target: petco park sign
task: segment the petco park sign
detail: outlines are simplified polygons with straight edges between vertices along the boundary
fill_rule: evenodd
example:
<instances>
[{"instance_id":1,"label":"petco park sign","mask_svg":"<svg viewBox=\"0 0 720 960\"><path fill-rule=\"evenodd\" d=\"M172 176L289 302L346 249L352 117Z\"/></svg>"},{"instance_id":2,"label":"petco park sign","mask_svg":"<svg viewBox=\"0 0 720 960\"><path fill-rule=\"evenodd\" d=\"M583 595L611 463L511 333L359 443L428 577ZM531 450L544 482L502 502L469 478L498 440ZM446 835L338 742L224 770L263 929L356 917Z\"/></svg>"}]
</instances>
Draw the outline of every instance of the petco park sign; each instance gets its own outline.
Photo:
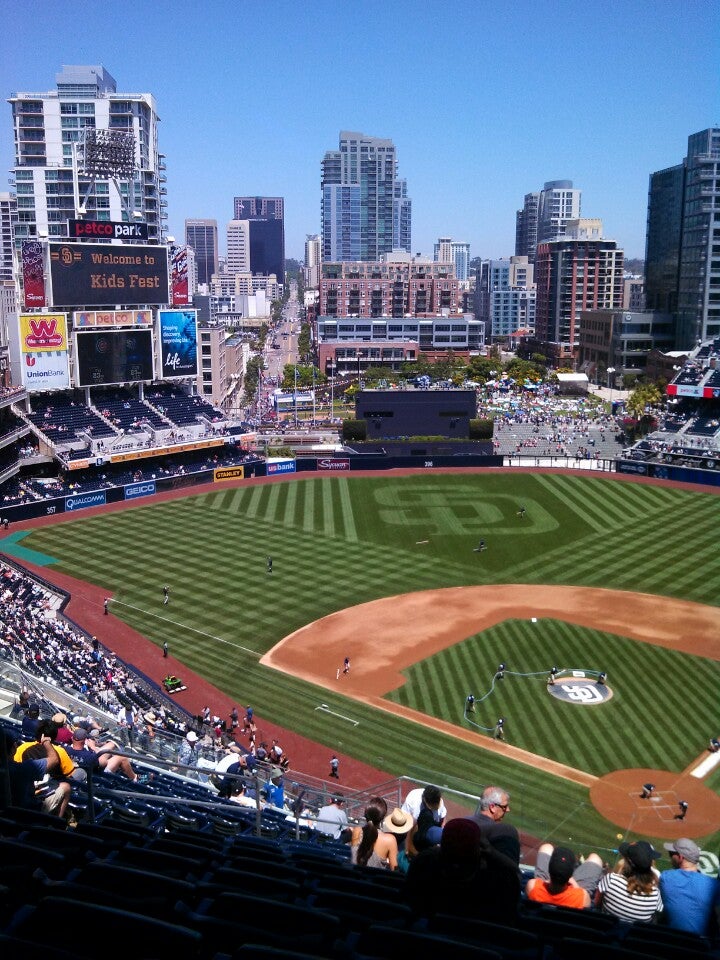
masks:
<instances>
[{"instance_id":1,"label":"petco park sign","mask_svg":"<svg viewBox=\"0 0 720 960\"><path fill-rule=\"evenodd\" d=\"M317 460L317 467L318 471L350 471L350 459L345 459L323 458Z\"/></svg>"},{"instance_id":2,"label":"petco park sign","mask_svg":"<svg viewBox=\"0 0 720 960\"><path fill-rule=\"evenodd\" d=\"M143 223L132 223L70 219L68 223L68 235L73 239L93 237L100 239L120 239L138 241L148 241L147 224Z\"/></svg>"}]
</instances>

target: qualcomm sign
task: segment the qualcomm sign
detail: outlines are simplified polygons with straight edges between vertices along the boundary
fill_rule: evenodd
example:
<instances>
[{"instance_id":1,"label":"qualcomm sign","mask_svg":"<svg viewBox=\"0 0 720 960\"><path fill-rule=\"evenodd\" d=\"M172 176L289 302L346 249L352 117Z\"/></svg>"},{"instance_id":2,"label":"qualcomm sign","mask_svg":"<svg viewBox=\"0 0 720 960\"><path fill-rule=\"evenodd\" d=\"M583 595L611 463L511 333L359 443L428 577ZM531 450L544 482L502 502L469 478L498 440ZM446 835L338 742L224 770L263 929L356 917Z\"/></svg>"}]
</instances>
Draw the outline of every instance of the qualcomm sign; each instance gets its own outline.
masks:
<instances>
[{"instance_id":1,"label":"qualcomm sign","mask_svg":"<svg viewBox=\"0 0 720 960\"><path fill-rule=\"evenodd\" d=\"M290 473L294 473L296 470L295 460L282 460L278 461L267 461L266 471L267 475Z\"/></svg>"},{"instance_id":2,"label":"qualcomm sign","mask_svg":"<svg viewBox=\"0 0 720 960\"><path fill-rule=\"evenodd\" d=\"M70 511L107 504L106 503L106 493L101 491L79 496L70 496L65 498L65 510Z\"/></svg>"},{"instance_id":3,"label":"qualcomm sign","mask_svg":"<svg viewBox=\"0 0 720 960\"><path fill-rule=\"evenodd\" d=\"M126 485L124 488L124 495L126 500L152 495L156 493L156 486L155 481L148 481Z\"/></svg>"}]
</instances>

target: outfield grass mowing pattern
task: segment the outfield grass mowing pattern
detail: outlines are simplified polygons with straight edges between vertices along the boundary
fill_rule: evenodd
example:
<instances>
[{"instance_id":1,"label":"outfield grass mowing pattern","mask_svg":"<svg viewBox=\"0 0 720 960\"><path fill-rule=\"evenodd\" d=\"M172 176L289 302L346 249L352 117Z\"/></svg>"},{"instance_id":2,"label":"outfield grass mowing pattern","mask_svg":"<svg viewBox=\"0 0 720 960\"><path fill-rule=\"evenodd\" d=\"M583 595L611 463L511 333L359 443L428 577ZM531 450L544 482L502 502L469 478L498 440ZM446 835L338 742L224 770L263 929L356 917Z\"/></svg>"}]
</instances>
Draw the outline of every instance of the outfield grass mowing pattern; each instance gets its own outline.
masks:
<instances>
[{"instance_id":1,"label":"outfield grass mowing pattern","mask_svg":"<svg viewBox=\"0 0 720 960\"><path fill-rule=\"evenodd\" d=\"M615 831L589 807L586 790L477 747L417 726L259 665L258 657L290 632L326 614L380 597L442 587L486 583L562 583L662 593L717 605L720 559L716 546L717 498L706 494L578 476L527 474L420 475L401 478L304 477L270 484L215 490L173 501L60 523L34 531L23 544L58 558L63 570L103 586L119 601L111 610L160 646L166 639L174 655L241 703L252 701L260 715L396 774L405 773L471 791L492 780L514 790L513 818L551 836L560 809L575 840L601 846ZM392 695L430 714L460 723L468 678L489 676L503 657L519 664L525 657L545 670L566 651L566 664L607 669L617 697L609 707L574 709L571 722L556 723L565 708L543 693L530 708L507 683L508 706L489 715L508 715L508 739L582 769L600 771L626 765L631 746L656 767L685 768L691 743L701 749L711 731L700 728L718 695L717 665L558 622L531 652L527 625L511 621L413 668L411 683ZM687 677L691 667L699 705L686 717L677 701L677 673ZM611 710L622 718L615 741L598 736L592 709ZM359 728L338 729L315 707L321 702L361 720ZM638 723L635 704L646 704L659 723ZM162 584L171 585L171 603L162 607ZM482 536L489 550L477 555L472 549ZM594 644L602 645L602 658L584 654ZM523 522L515 514L520 502L528 509ZM274 574L266 574L267 555L274 557ZM462 661L472 653L472 669Z\"/></svg>"},{"instance_id":2,"label":"outfield grass mowing pattern","mask_svg":"<svg viewBox=\"0 0 720 960\"><path fill-rule=\"evenodd\" d=\"M471 721L493 730L498 715L506 717L505 735L514 745L599 776L621 767L647 767L681 771L691 757L699 753L707 739L705 732L716 723L720 668L716 661L684 654L556 620L542 620L535 624L511 619L407 669L407 684L388 695L388 699L471 729L477 729L463 717L467 693L486 700L477 703ZM605 671L615 696L605 704L581 707L556 699L547 692L546 679L553 664L562 669ZM688 711L686 689L671 680L682 676L692 676L694 709ZM661 703L649 678L664 677L671 679ZM492 683L499 662L507 663L506 679ZM512 673L535 673L534 677L518 677ZM658 706L663 722L657 723Z\"/></svg>"}]
</instances>

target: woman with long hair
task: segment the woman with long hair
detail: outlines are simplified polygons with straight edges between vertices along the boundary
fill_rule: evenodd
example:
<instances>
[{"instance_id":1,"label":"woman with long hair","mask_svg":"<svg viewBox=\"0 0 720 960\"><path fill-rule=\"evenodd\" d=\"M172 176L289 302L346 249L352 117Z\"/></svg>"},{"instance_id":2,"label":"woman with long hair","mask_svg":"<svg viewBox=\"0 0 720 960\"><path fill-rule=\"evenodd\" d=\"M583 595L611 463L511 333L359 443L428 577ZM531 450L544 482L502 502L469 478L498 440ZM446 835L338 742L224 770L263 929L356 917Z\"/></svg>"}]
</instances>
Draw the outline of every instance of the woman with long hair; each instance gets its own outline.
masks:
<instances>
[{"instance_id":1,"label":"woman with long hair","mask_svg":"<svg viewBox=\"0 0 720 960\"><path fill-rule=\"evenodd\" d=\"M653 869L653 863L660 855L646 840L621 844L619 848L621 858L614 872L606 874L600 881L596 895L596 905L605 913L610 914L625 922L651 923L662 910L663 906L659 888L659 876Z\"/></svg>"},{"instance_id":2,"label":"woman with long hair","mask_svg":"<svg viewBox=\"0 0 720 960\"><path fill-rule=\"evenodd\" d=\"M381 824L387 809L387 804L371 801L364 811L366 823L362 828L354 827L351 842L351 860L358 865L393 870L397 869L397 841L393 835L381 832Z\"/></svg>"}]
</instances>

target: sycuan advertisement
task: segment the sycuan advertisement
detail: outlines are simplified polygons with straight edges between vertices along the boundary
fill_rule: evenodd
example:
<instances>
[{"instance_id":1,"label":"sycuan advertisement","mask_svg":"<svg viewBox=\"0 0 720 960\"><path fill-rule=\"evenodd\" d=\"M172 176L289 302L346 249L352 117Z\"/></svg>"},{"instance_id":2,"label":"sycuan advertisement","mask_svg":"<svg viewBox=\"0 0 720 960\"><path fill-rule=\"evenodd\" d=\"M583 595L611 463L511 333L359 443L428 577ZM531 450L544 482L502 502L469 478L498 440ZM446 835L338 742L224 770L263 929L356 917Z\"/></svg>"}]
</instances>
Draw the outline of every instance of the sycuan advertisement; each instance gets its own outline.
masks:
<instances>
[{"instance_id":1,"label":"sycuan advertisement","mask_svg":"<svg viewBox=\"0 0 720 960\"><path fill-rule=\"evenodd\" d=\"M161 356L161 379L197 376L197 310L159 310L159 329Z\"/></svg>"}]
</instances>

